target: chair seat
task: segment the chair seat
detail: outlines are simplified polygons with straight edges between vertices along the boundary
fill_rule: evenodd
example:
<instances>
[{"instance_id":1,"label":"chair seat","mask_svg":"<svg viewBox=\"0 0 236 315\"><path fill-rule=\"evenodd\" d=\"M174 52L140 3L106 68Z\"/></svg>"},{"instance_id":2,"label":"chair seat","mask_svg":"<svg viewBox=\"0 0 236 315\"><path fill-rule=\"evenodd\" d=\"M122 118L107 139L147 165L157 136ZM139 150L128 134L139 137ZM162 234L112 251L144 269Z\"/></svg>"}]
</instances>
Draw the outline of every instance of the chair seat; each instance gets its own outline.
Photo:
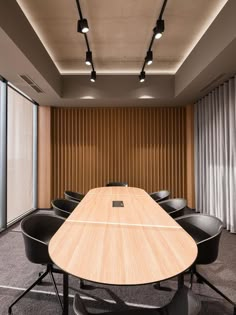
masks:
<instances>
[{"instance_id":1,"label":"chair seat","mask_svg":"<svg viewBox=\"0 0 236 315\"><path fill-rule=\"evenodd\" d=\"M165 211L168 213L170 213L176 210L175 208L168 205L165 205Z\"/></svg>"},{"instance_id":2,"label":"chair seat","mask_svg":"<svg viewBox=\"0 0 236 315\"><path fill-rule=\"evenodd\" d=\"M160 190L160 191L149 193L150 197L156 201L156 202L160 202L165 200L169 198L170 194L170 192L166 190Z\"/></svg>"},{"instance_id":3,"label":"chair seat","mask_svg":"<svg viewBox=\"0 0 236 315\"><path fill-rule=\"evenodd\" d=\"M197 243L198 243L209 238L212 235L210 235L203 230L199 228L196 226L192 225L192 223L181 221L183 222L178 222L178 219L177 222L181 225L184 230L188 232L195 241Z\"/></svg>"},{"instance_id":4,"label":"chair seat","mask_svg":"<svg viewBox=\"0 0 236 315\"><path fill-rule=\"evenodd\" d=\"M72 213L74 209L78 206L79 202L78 202L74 200L62 199L56 199L51 202L51 203L54 210L54 213L58 216L66 218Z\"/></svg>"},{"instance_id":5,"label":"chair seat","mask_svg":"<svg viewBox=\"0 0 236 315\"><path fill-rule=\"evenodd\" d=\"M158 202L161 207L172 217L174 218L182 216L187 205L187 203L186 199L182 198L171 198L173 199L168 199L164 201Z\"/></svg>"},{"instance_id":6,"label":"chair seat","mask_svg":"<svg viewBox=\"0 0 236 315\"><path fill-rule=\"evenodd\" d=\"M64 192L65 198L65 199L79 202L83 199L85 195L79 192L70 191L66 191Z\"/></svg>"}]
</instances>

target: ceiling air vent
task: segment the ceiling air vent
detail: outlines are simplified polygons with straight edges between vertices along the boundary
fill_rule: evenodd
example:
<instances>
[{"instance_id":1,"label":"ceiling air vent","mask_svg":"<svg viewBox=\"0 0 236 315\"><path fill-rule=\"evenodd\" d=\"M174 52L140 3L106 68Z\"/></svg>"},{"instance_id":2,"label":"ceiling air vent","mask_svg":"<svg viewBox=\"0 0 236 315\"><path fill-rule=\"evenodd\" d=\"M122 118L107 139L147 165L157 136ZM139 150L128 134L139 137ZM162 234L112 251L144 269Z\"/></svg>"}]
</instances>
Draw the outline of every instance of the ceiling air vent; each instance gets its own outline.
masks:
<instances>
[{"instance_id":1,"label":"ceiling air vent","mask_svg":"<svg viewBox=\"0 0 236 315\"><path fill-rule=\"evenodd\" d=\"M31 78L27 75L19 75L27 84L28 85L32 88L38 93L43 93L43 91Z\"/></svg>"}]
</instances>

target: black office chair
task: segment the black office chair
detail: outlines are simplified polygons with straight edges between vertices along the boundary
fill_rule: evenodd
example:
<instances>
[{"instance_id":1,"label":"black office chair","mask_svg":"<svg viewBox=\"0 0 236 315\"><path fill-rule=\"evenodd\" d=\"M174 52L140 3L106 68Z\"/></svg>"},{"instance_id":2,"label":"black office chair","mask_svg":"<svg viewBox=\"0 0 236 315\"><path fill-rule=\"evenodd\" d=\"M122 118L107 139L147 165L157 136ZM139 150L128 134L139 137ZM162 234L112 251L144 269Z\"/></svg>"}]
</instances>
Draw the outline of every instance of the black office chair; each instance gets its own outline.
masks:
<instances>
[{"instance_id":1,"label":"black office chair","mask_svg":"<svg viewBox=\"0 0 236 315\"><path fill-rule=\"evenodd\" d=\"M187 202L185 199L181 198L172 198L174 199L170 199L163 201L157 203L172 217L175 218L181 216L183 216L185 207L187 206Z\"/></svg>"},{"instance_id":2,"label":"black office chair","mask_svg":"<svg viewBox=\"0 0 236 315\"><path fill-rule=\"evenodd\" d=\"M171 193L167 190L159 190L161 191L154 192L149 194L155 201L159 203L161 201L167 200L169 198L170 194Z\"/></svg>"},{"instance_id":3,"label":"black office chair","mask_svg":"<svg viewBox=\"0 0 236 315\"><path fill-rule=\"evenodd\" d=\"M177 291L172 300L169 304L161 308L153 309L147 309L143 308L126 310L127 311L117 311L102 313L98 313L101 315L178 315L176 314L183 315L195 315L199 314L201 307L201 303L193 293L192 291L185 287L184 287ZM73 308L76 315L92 315L92 313L89 313L86 309L81 298L80 298L79 294L76 294L74 300Z\"/></svg>"},{"instance_id":4,"label":"black office chair","mask_svg":"<svg viewBox=\"0 0 236 315\"><path fill-rule=\"evenodd\" d=\"M190 270L191 274L190 282L190 286L192 289L193 278L195 274L200 282L205 283L225 299L234 306L234 315L236 315L236 304L205 278L197 269L197 265L205 265L213 263L217 259L219 248L219 244L221 235L223 228L223 222L216 217L202 214L194 214L192 215L187 215L177 218L176 220L191 236L196 242L198 247L198 254L195 263Z\"/></svg>"},{"instance_id":5,"label":"black office chair","mask_svg":"<svg viewBox=\"0 0 236 315\"><path fill-rule=\"evenodd\" d=\"M190 234L193 239L195 240L198 247L198 254L194 265L191 269L191 274L190 285L192 288L193 277L195 273L198 278L212 287L207 280L198 273L196 269L196 265L201 264L208 264L212 263L217 259L219 248L219 243L221 235L223 228L223 222L216 217L202 214L194 214L192 215L187 215L177 218L176 221L186 232Z\"/></svg>"},{"instance_id":6,"label":"black office chair","mask_svg":"<svg viewBox=\"0 0 236 315\"><path fill-rule=\"evenodd\" d=\"M81 193L77 192L69 191L65 191L64 193L65 199L74 201L79 202L83 199L85 195Z\"/></svg>"},{"instance_id":7,"label":"black office chair","mask_svg":"<svg viewBox=\"0 0 236 315\"><path fill-rule=\"evenodd\" d=\"M55 216L49 215L39 214L28 216L22 220L21 224L21 228L23 235L26 256L31 263L46 265L46 269L32 285L28 288L9 306L8 310L8 314L12 314L12 307L27 293L36 285L40 283L44 277L49 273L59 302L63 310L62 303L58 292L53 274L53 272L62 273L62 271L54 268L53 263L49 255L48 250L48 246L49 242L52 237L64 222L64 219Z\"/></svg>"},{"instance_id":8,"label":"black office chair","mask_svg":"<svg viewBox=\"0 0 236 315\"><path fill-rule=\"evenodd\" d=\"M128 187L128 183L126 182L110 182L105 185L107 186L119 186Z\"/></svg>"},{"instance_id":9,"label":"black office chair","mask_svg":"<svg viewBox=\"0 0 236 315\"><path fill-rule=\"evenodd\" d=\"M51 202L52 206L54 210L54 213L59 216L66 218L70 215L77 206L80 203L71 200L61 199L56 199L52 201Z\"/></svg>"}]
</instances>

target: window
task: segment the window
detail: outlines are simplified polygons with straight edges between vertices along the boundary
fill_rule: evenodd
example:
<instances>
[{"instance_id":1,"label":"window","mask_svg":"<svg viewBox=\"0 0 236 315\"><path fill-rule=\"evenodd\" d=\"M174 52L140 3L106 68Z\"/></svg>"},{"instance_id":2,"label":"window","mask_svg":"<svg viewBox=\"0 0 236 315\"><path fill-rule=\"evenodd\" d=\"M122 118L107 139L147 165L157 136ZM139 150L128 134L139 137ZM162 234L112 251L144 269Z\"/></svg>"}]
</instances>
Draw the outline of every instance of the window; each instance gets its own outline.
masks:
<instances>
[{"instance_id":1,"label":"window","mask_svg":"<svg viewBox=\"0 0 236 315\"><path fill-rule=\"evenodd\" d=\"M7 115L7 221L8 223L24 213L27 210L33 209L33 107L31 102L9 87L8 90Z\"/></svg>"},{"instance_id":2,"label":"window","mask_svg":"<svg viewBox=\"0 0 236 315\"><path fill-rule=\"evenodd\" d=\"M36 165L37 161L37 106L24 95L12 87L5 83L0 81L1 86L5 84L5 94L0 99L0 123L5 125L5 129L0 127L0 144L1 148L0 161L0 177L2 177L0 189L0 203L1 207L0 218L1 228L5 228L8 224L13 222L21 216L37 207L36 201L37 181L37 169ZM0 91L4 91L3 87Z\"/></svg>"}]
</instances>

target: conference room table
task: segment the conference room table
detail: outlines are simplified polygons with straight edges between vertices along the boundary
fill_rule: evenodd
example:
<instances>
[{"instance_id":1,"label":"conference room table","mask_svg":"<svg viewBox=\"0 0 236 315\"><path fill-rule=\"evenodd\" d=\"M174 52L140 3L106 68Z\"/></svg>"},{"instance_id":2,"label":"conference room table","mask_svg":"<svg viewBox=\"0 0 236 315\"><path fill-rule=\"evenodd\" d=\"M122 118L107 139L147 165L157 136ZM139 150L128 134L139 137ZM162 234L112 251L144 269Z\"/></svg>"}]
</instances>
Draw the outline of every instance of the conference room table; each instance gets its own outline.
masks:
<instances>
[{"instance_id":1,"label":"conference room table","mask_svg":"<svg viewBox=\"0 0 236 315\"><path fill-rule=\"evenodd\" d=\"M173 219L142 189L131 187L103 187L90 190L52 238L49 244L49 254L54 263L64 271L63 280L64 309L62 314L68 314L68 273L81 279L96 282L100 284L121 285L137 285L154 283L171 278L177 275L183 280L183 272L193 264L197 256L197 247L195 241L182 228L177 222Z\"/></svg>"}]
</instances>

